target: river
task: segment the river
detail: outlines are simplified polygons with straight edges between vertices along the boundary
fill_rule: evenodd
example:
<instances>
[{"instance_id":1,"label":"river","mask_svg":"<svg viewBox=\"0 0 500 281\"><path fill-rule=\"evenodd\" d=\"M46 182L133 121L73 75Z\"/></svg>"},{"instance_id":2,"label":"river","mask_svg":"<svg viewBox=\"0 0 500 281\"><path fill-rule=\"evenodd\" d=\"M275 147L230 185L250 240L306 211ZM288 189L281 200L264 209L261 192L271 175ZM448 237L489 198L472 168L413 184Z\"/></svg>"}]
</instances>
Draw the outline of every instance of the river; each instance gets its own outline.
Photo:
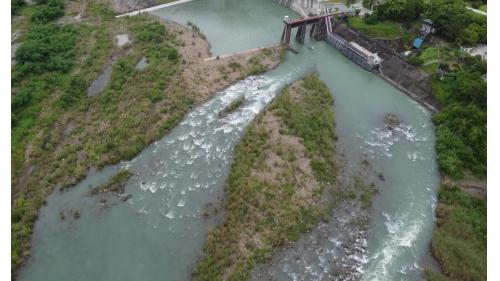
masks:
<instances>
[{"instance_id":1,"label":"river","mask_svg":"<svg viewBox=\"0 0 500 281\"><path fill-rule=\"evenodd\" d=\"M231 161L232 150L249 123L279 92L282 87L310 72L317 72L330 89L334 97L338 136L350 164L367 157L375 169L383 174L385 179L375 200L372 212L373 216L367 241L367 252L359 269L363 280L420 280L423 261L427 254L434 222L433 212L439 180L434 149L434 131L429 112L381 79L352 63L324 42L312 42L307 40L305 45L296 47L300 54L288 53L283 63L275 69L262 75L245 79L216 94L211 100L190 112L180 125L131 160L99 171L91 171L85 179L68 191L54 193L40 212L34 231L31 257L19 273L19 280L189 280L197 258L201 255L208 229L213 228L219 220L218 215L206 219L203 214L208 203L217 203L223 195L223 187ZM210 41L213 55L218 55L273 44L280 40L283 16L298 17L293 12L268 0L196 0L181 5L154 11L155 15L185 24L189 21L197 24ZM127 202L111 197L103 204L98 197L88 196L89 188L104 182L119 170L126 168L135 174L127 184L126 193L133 195ZM275 269L281 271L280 280L310 280L309 269L300 264L284 265ZM245 103L241 108L221 119L217 116L229 103L245 95ZM401 119L401 126L391 133L384 126L384 116L391 111ZM67 215L62 221L59 213L70 214L72 209L79 210L80 218L74 219Z\"/></svg>"}]
</instances>

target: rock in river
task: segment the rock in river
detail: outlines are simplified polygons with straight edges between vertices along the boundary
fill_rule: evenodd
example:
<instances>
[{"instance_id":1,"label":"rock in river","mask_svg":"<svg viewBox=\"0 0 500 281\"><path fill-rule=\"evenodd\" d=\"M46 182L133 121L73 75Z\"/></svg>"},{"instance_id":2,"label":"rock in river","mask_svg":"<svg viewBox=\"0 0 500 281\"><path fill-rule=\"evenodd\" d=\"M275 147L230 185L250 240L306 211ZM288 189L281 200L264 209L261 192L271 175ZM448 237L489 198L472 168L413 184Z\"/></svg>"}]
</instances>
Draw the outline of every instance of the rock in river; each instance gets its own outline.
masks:
<instances>
[{"instance_id":1,"label":"rock in river","mask_svg":"<svg viewBox=\"0 0 500 281\"><path fill-rule=\"evenodd\" d=\"M385 117L385 125L391 130L395 129L400 123L399 119L398 118L395 114L391 113L388 113Z\"/></svg>"}]
</instances>

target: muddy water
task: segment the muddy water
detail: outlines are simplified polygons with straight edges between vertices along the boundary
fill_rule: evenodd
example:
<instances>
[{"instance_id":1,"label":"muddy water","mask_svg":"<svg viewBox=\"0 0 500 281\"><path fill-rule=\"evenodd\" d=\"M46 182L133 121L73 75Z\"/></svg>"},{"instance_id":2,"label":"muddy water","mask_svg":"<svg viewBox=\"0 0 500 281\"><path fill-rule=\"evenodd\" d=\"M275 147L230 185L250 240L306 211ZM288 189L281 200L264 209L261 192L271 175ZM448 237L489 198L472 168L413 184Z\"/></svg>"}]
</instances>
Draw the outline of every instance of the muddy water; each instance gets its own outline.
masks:
<instances>
[{"instance_id":1,"label":"muddy water","mask_svg":"<svg viewBox=\"0 0 500 281\"><path fill-rule=\"evenodd\" d=\"M333 92L338 134L352 170L364 158L370 159L373 169L382 173L386 181L378 183L381 192L374 203L373 218L366 236L366 250L355 257L359 262L353 264L356 275L365 280L420 280L419 268L427 250L433 224L433 207L438 180L434 151L434 137L429 113L379 78L361 69L324 43L307 41L304 46L296 46L300 53L288 55L278 68L261 76L248 78L219 93L211 100L190 113L178 127L130 161L92 173L75 187L63 193L56 192L41 211L33 238L32 258L20 273L20 280L189 280L194 264L201 253L207 230L217 224L217 216L207 220L203 215L207 203L218 203L229 167L232 150L247 125L277 94L283 86L312 71L316 71ZM281 33L282 16L293 13L269 1L217 0L203 0L155 11L157 15L184 23L195 22L207 36L215 55L276 43ZM325 250L316 252L307 247L297 253L302 259L284 259L276 261L275 278L279 280L322 280L335 273L330 265L342 259L336 245L334 229L326 234L326 240L317 241ZM89 188L105 181L120 169L128 169L135 174L127 184L125 192L133 196L126 203L112 196L104 198L88 196ZM244 95L245 105L220 120L217 115L227 104ZM394 112L403 124L392 132L384 128L383 119L387 112ZM71 210L79 210L80 219L71 218ZM60 212L68 215L62 221Z\"/></svg>"}]
</instances>

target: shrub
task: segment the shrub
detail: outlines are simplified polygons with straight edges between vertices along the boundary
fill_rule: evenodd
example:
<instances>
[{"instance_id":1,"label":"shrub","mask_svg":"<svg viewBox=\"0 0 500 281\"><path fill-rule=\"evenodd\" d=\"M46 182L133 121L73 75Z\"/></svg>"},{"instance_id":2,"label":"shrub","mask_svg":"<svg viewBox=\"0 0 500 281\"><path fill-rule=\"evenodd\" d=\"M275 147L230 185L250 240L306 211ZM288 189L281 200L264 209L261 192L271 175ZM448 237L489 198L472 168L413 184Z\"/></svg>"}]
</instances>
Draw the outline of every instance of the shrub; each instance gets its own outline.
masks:
<instances>
[{"instance_id":1,"label":"shrub","mask_svg":"<svg viewBox=\"0 0 500 281\"><path fill-rule=\"evenodd\" d=\"M378 21L378 19L376 15L374 14L370 15L368 15L363 17L363 22L370 25L376 24Z\"/></svg>"},{"instance_id":2,"label":"shrub","mask_svg":"<svg viewBox=\"0 0 500 281\"><path fill-rule=\"evenodd\" d=\"M173 48L169 48L167 52L167 58L172 61L175 61L179 56L177 49Z\"/></svg>"},{"instance_id":3,"label":"shrub","mask_svg":"<svg viewBox=\"0 0 500 281\"><path fill-rule=\"evenodd\" d=\"M487 221L486 200L472 196L455 187L443 186L439 192L439 204L437 208L437 223L439 227L435 232L432 240L431 247L433 254L443 267L443 271L454 280L486 280Z\"/></svg>"},{"instance_id":4,"label":"shrub","mask_svg":"<svg viewBox=\"0 0 500 281\"><path fill-rule=\"evenodd\" d=\"M43 25L33 27L26 37L23 43L16 52L16 65L13 72L13 80L18 81L26 75L31 74L39 74L52 71L62 72L66 72L73 66L75 53L75 45L77 34L77 30L70 26L61 27L54 25Z\"/></svg>"},{"instance_id":5,"label":"shrub","mask_svg":"<svg viewBox=\"0 0 500 281\"><path fill-rule=\"evenodd\" d=\"M11 0L11 15L17 15L19 12L26 4L24 1L25 0Z\"/></svg>"},{"instance_id":6,"label":"shrub","mask_svg":"<svg viewBox=\"0 0 500 281\"><path fill-rule=\"evenodd\" d=\"M436 150L440 169L455 178L461 178L463 175L462 169L468 169L478 175L482 176L486 175L487 146L486 107L487 100L486 93L486 85L479 74L480 73L461 70L448 76L442 83L437 96L441 103L445 105L442 111L433 117L433 121L436 126Z\"/></svg>"},{"instance_id":7,"label":"shrub","mask_svg":"<svg viewBox=\"0 0 500 281\"><path fill-rule=\"evenodd\" d=\"M418 56L413 56L415 57L411 57L409 60L410 63L415 66L421 66L424 62L424 60Z\"/></svg>"},{"instance_id":8,"label":"shrub","mask_svg":"<svg viewBox=\"0 0 500 281\"><path fill-rule=\"evenodd\" d=\"M141 25L137 27L135 31L138 41L143 42L149 42L158 43L162 42L164 37L167 33L164 26L160 23L156 22L152 22L150 23Z\"/></svg>"},{"instance_id":9,"label":"shrub","mask_svg":"<svg viewBox=\"0 0 500 281\"><path fill-rule=\"evenodd\" d=\"M31 17L31 20L36 23L44 24L54 20L64 15L64 4L63 0L46 0L48 1L39 2Z\"/></svg>"},{"instance_id":10,"label":"shrub","mask_svg":"<svg viewBox=\"0 0 500 281\"><path fill-rule=\"evenodd\" d=\"M406 22L411 21L420 17L420 13L423 12L423 1L417 0L387 0L382 3L376 7L375 12L376 16L380 19L387 19Z\"/></svg>"},{"instance_id":11,"label":"shrub","mask_svg":"<svg viewBox=\"0 0 500 281\"><path fill-rule=\"evenodd\" d=\"M427 2L425 15L433 20L438 33L449 39L458 43L470 44L485 43L486 41L486 16L478 15L467 9L463 0L435 0Z\"/></svg>"},{"instance_id":12,"label":"shrub","mask_svg":"<svg viewBox=\"0 0 500 281\"><path fill-rule=\"evenodd\" d=\"M88 85L86 81L80 76L77 75L70 79L69 83L65 88L59 99L59 105L63 108L67 109L68 108L81 98L85 96Z\"/></svg>"}]
</instances>

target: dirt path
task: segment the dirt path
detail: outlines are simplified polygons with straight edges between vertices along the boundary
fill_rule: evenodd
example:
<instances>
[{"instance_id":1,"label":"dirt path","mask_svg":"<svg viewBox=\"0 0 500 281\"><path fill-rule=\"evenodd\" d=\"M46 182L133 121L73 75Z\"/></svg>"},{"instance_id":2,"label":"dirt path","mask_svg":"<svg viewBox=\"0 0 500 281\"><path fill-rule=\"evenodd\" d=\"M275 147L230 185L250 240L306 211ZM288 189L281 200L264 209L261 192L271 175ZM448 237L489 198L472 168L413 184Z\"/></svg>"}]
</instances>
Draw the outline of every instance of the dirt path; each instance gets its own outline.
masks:
<instances>
[{"instance_id":1,"label":"dirt path","mask_svg":"<svg viewBox=\"0 0 500 281\"><path fill-rule=\"evenodd\" d=\"M172 2L171 2L151 7L141 9L116 16L117 18L125 16L133 16L137 15L141 13L153 11L155 10L173 6L185 3L192 1L193 0L180 0ZM123 5L116 7L117 10L120 11L126 10L126 7L130 9L130 5L121 4Z\"/></svg>"},{"instance_id":2,"label":"dirt path","mask_svg":"<svg viewBox=\"0 0 500 281\"><path fill-rule=\"evenodd\" d=\"M460 180L453 180L449 177L445 175L441 182L445 185L454 185L461 189L461 190L470 194L478 197L482 197L487 198L487 180L477 179L470 175L466 175L464 179Z\"/></svg>"}]
</instances>

